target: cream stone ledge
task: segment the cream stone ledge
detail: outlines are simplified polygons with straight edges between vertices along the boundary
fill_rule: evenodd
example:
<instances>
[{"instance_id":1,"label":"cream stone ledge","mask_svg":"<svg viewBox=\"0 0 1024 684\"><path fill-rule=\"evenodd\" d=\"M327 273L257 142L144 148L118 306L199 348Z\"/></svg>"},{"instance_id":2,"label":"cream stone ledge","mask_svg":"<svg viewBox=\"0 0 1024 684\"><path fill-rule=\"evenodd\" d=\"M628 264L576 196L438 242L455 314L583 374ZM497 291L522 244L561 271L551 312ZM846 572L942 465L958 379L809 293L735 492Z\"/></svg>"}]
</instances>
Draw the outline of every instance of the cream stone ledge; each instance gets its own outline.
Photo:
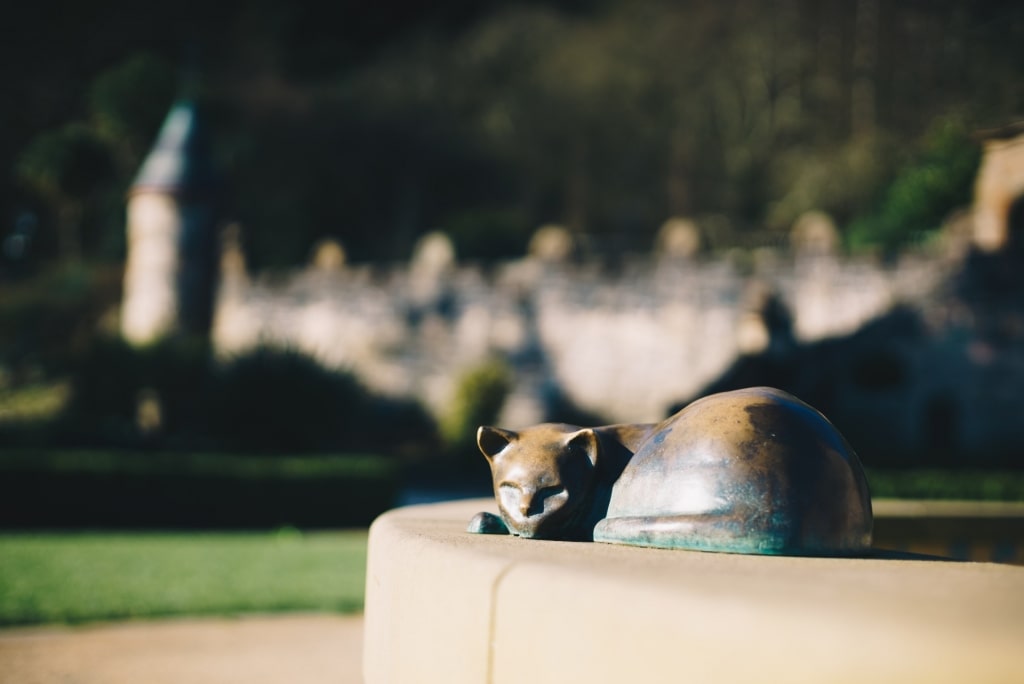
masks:
<instances>
[{"instance_id":1,"label":"cream stone ledge","mask_svg":"<svg viewBox=\"0 0 1024 684\"><path fill-rule=\"evenodd\" d=\"M384 514L371 527L366 598L364 670L366 684L534 684L700 682L1023 682L1024 673L1024 568L1006 565L899 558L897 553L857 559L773 557L634 548L592 543L549 542L464 533L467 520L479 510L495 511L491 499L407 507Z\"/></svg>"}]
</instances>

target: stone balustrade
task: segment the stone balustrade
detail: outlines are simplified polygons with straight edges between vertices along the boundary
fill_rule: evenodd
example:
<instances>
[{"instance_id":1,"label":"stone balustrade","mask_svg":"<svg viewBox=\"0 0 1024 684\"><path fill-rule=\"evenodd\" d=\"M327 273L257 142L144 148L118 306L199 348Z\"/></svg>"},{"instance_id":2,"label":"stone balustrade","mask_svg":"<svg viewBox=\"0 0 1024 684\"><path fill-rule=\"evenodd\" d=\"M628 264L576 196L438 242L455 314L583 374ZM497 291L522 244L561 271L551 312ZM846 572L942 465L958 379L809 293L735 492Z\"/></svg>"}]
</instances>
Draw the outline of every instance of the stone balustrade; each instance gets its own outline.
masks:
<instances>
[{"instance_id":1,"label":"stone balustrade","mask_svg":"<svg viewBox=\"0 0 1024 684\"><path fill-rule=\"evenodd\" d=\"M485 273L475 267L450 265L436 273L410 267L375 271L360 266L330 271L315 267L275 279L224 278L216 307L212 341L222 353L238 353L259 344L274 344L308 352L329 366L350 368L377 391L416 397L438 411L449 403L460 373L494 355L509 360L523 381L519 393L532 393L531 402L510 403L522 409L502 421L512 426L532 423L543 417L542 396L537 396L535 376L545 377L580 407L620 422L659 420L670 404L692 395L718 375L741 353L758 352L771 342L756 309L766 292L776 293L792 313L794 339L805 342L852 332L901 301L913 301L930 292L945 273L940 262L909 258L897 269L866 260L845 260L824 256L777 263L766 257L749 274L728 259L684 260L635 259L613 273L588 265L552 264L529 259L511 262Z\"/></svg>"}]
</instances>

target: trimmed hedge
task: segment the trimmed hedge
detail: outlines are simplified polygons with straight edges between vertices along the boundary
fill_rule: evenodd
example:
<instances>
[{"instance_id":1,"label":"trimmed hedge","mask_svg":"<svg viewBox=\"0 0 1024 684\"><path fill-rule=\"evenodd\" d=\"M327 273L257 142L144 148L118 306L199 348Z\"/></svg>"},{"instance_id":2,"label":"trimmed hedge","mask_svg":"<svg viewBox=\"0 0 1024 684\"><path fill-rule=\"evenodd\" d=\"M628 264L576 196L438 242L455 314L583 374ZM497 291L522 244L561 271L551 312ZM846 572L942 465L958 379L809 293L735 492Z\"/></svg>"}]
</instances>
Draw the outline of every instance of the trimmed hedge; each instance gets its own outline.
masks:
<instances>
[{"instance_id":1,"label":"trimmed hedge","mask_svg":"<svg viewBox=\"0 0 1024 684\"><path fill-rule=\"evenodd\" d=\"M993 501L1024 501L1024 471L932 469L888 470L868 468L867 475L872 496L878 498L960 500Z\"/></svg>"},{"instance_id":2,"label":"trimmed hedge","mask_svg":"<svg viewBox=\"0 0 1024 684\"><path fill-rule=\"evenodd\" d=\"M0 451L0 528L201 528L270 528L288 525L307 528L365 526L397 501L402 474L398 463L388 458L368 455L270 456L109 451L56 451L21 449ZM867 473L873 496L891 498L950 499L1024 501L1024 472L943 471L939 470L885 471L872 469Z\"/></svg>"},{"instance_id":3,"label":"trimmed hedge","mask_svg":"<svg viewBox=\"0 0 1024 684\"><path fill-rule=\"evenodd\" d=\"M288 525L300 527L334 527L365 526L396 502L400 480L398 464L386 458L362 455L301 457L123 452L43 451L22 450L0 452L0 528L267 528Z\"/></svg>"}]
</instances>

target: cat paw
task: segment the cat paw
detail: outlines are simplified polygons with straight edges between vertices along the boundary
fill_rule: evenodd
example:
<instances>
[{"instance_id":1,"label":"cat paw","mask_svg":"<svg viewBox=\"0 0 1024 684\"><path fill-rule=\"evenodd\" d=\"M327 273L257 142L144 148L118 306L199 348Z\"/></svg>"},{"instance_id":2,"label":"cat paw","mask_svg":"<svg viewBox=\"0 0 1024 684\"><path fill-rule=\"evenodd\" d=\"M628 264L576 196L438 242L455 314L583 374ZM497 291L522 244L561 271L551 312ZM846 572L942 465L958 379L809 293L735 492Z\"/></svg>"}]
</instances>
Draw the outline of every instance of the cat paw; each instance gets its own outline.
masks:
<instances>
[{"instance_id":1,"label":"cat paw","mask_svg":"<svg viewBox=\"0 0 1024 684\"><path fill-rule=\"evenodd\" d=\"M506 535L510 533L504 521L499 516L486 512L482 512L475 515L470 521L467 527L467 532L477 534L501 534Z\"/></svg>"}]
</instances>

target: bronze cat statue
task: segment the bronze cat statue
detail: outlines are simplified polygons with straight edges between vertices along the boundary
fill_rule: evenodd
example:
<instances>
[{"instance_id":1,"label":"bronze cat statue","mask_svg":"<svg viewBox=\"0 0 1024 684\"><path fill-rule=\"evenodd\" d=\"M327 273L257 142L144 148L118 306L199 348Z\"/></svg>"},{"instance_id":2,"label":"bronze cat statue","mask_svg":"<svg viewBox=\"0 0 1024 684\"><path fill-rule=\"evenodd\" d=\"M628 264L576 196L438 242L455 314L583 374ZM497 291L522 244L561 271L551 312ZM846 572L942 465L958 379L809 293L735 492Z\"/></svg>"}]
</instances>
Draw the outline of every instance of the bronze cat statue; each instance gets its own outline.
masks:
<instances>
[{"instance_id":1,"label":"bronze cat statue","mask_svg":"<svg viewBox=\"0 0 1024 684\"><path fill-rule=\"evenodd\" d=\"M695 401L661 423L584 428L563 424L543 424L516 432L484 426L477 433L478 446L490 464L500 516L481 512L470 521L469 532L515 535L526 538L593 541L644 546L742 553L811 555L847 555L865 552L871 545L873 518L867 482L859 459L835 427L820 412L781 390L759 387L711 395Z\"/></svg>"}]
</instances>

